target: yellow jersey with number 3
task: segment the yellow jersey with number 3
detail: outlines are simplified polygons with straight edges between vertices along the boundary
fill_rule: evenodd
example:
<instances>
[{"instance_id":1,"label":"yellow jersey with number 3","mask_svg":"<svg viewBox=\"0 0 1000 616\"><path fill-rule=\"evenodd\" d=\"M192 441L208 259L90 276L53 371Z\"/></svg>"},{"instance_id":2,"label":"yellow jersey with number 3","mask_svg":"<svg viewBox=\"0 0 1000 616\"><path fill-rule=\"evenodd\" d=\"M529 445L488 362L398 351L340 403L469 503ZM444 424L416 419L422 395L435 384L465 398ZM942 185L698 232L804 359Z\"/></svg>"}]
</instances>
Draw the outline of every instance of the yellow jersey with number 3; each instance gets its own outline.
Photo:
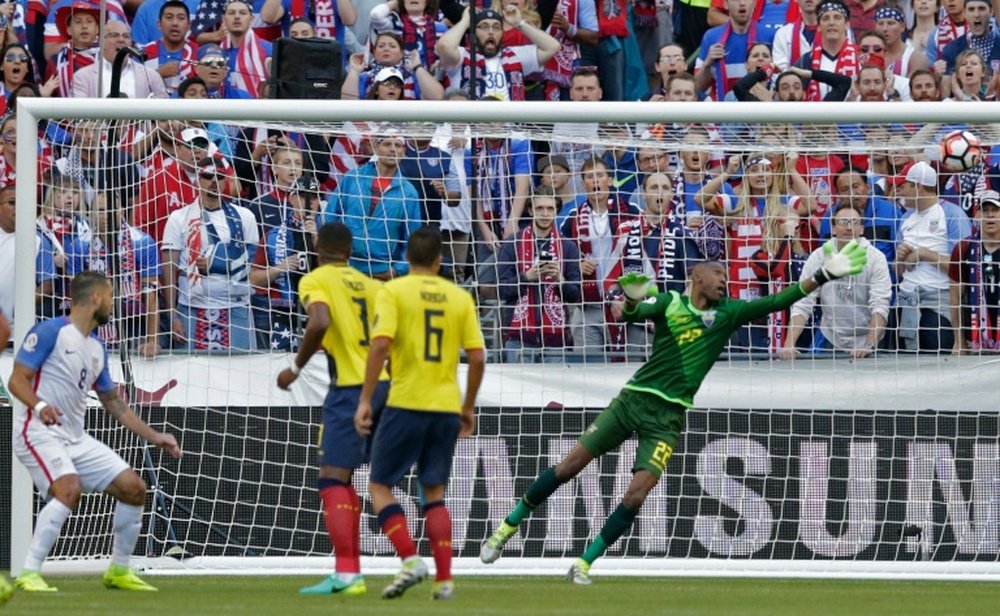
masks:
<instances>
[{"instance_id":1,"label":"yellow jersey with number 3","mask_svg":"<svg viewBox=\"0 0 1000 616\"><path fill-rule=\"evenodd\" d=\"M370 341L370 330L371 318L374 314L375 302L381 283L371 279L349 266L342 264L326 264L309 273L300 280L298 292L300 300L307 311L310 305L317 303L325 304L330 312L331 322L324 335L322 345L334 365L330 373L335 373L337 386L357 386L363 384ZM383 371L380 380L388 380L388 375Z\"/></svg>"},{"instance_id":2,"label":"yellow jersey with number 3","mask_svg":"<svg viewBox=\"0 0 1000 616\"><path fill-rule=\"evenodd\" d=\"M461 348L468 350L482 349L484 344L476 307L471 295L453 283L438 276L413 273L386 283L377 297L372 338L385 337L392 339L390 358L391 385L387 406L410 410L461 413L461 401L456 372Z\"/></svg>"}]
</instances>

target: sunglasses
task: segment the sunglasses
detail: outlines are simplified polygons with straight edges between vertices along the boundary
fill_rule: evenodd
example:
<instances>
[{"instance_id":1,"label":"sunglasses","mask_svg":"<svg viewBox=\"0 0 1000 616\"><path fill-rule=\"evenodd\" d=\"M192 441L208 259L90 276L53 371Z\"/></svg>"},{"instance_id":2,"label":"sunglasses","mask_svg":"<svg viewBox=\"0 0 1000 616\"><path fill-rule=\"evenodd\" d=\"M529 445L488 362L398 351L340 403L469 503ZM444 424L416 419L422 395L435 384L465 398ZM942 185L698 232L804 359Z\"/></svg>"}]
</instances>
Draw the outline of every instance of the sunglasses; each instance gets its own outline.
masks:
<instances>
[{"instance_id":1,"label":"sunglasses","mask_svg":"<svg viewBox=\"0 0 1000 616\"><path fill-rule=\"evenodd\" d=\"M661 61L667 61L684 60L685 56L678 54L673 55L661 55L660 58Z\"/></svg>"},{"instance_id":2,"label":"sunglasses","mask_svg":"<svg viewBox=\"0 0 1000 616\"><path fill-rule=\"evenodd\" d=\"M5 61L13 63L28 63L28 55L10 53L4 56Z\"/></svg>"},{"instance_id":3,"label":"sunglasses","mask_svg":"<svg viewBox=\"0 0 1000 616\"><path fill-rule=\"evenodd\" d=\"M213 180L217 178L217 172L213 169L206 169L199 172L199 178L206 180Z\"/></svg>"},{"instance_id":4,"label":"sunglasses","mask_svg":"<svg viewBox=\"0 0 1000 616\"><path fill-rule=\"evenodd\" d=\"M879 53L883 52L885 48L880 45L861 45L860 48L862 52L869 53Z\"/></svg>"},{"instance_id":5,"label":"sunglasses","mask_svg":"<svg viewBox=\"0 0 1000 616\"><path fill-rule=\"evenodd\" d=\"M227 67L227 61L223 59L216 60L204 60L199 62L198 65L213 69L221 69Z\"/></svg>"},{"instance_id":6,"label":"sunglasses","mask_svg":"<svg viewBox=\"0 0 1000 616\"><path fill-rule=\"evenodd\" d=\"M192 148L204 149L208 149L209 145L209 141L204 138L199 137L191 140L189 144Z\"/></svg>"}]
</instances>

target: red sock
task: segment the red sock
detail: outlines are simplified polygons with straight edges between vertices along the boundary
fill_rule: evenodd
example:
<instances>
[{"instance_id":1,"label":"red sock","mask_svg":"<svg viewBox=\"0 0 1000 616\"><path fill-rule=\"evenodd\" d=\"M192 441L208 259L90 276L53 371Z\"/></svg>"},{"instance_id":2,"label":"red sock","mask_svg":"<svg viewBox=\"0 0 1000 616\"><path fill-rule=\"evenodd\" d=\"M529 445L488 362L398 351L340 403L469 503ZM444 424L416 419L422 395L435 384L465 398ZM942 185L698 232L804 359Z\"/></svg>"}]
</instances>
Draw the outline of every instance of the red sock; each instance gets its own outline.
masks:
<instances>
[{"instance_id":1,"label":"red sock","mask_svg":"<svg viewBox=\"0 0 1000 616\"><path fill-rule=\"evenodd\" d=\"M417 551L410 534L405 516L401 508L397 503L384 508L378 515L380 526L383 532L395 548L400 558L404 560L412 556L416 555Z\"/></svg>"},{"instance_id":2,"label":"red sock","mask_svg":"<svg viewBox=\"0 0 1000 616\"><path fill-rule=\"evenodd\" d=\"M425 520L425 530L430 541L430 545L436 566L436 581L445 581L451 579L452 543L452 531L450 515L443 501L439 501L424 506Z\"/></svg>"},{"instance_id":3,"label":"red sock","mask_svg":"<svg viewBox=\"0 0 1000 616\"><path fill-rule=\"evenodd\" d=\"M354 516L353 520L354 524L352 535L354 546L353 554L354 556L352 565L357 572L361 572L360 559L361 554L360 541L360 535L362 507L360 499L356 491L353 486L348 486Z\"/></svg>"},{"instance_id":4,"label":"red sock","mask_svg":"<svg viewBox=\"0 0 1000 616\"><path fill-rule=\"evenodd\" d=\"M354 518L354 509L350 494L353 490L344 484L325 487L319 491L323 504L325 523L329 537L334 548L336 573L357 573L361 572L355 565L357 558L355 550L355 537L357 533Z\"/></svg>"}]
</instances>

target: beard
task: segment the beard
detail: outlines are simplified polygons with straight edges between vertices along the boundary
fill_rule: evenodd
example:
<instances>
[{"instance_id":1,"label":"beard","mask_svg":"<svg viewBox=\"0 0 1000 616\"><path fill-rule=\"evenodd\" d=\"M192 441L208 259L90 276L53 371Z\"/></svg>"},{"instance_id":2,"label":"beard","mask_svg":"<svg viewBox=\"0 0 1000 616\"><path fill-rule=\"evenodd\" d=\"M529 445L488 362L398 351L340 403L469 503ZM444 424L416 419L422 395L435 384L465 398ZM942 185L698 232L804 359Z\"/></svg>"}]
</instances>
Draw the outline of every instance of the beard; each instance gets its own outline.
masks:
<instances>
[{"instance_id":1,"label":"beard","mask_svg":"<svg viewBox=\"0 0 1000 616\"><path fill-rule=\"evenodd\" d=\"M110 320L111 315L109 310L102 310L104 309L98 311L94 313L94 318L98 325L101 326L108 324Z\"/></svg>"}]
</instances>

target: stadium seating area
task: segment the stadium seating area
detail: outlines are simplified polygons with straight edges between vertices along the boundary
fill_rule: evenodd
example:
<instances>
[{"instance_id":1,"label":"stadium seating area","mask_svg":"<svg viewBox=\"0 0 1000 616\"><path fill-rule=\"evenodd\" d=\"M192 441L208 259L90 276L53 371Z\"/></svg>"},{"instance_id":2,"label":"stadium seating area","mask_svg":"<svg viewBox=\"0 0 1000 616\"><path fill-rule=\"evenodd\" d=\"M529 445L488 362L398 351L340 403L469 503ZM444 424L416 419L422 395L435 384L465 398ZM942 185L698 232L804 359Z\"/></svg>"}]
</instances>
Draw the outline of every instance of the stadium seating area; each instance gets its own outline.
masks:
<instances>
[{"instance_id":1,"label":"stadium seating area","mask_svg":"<svg viewBox=\"0 0 1000 616\"><path fill-rule=\"evenodd\" d=\"M440 227L445 238L444 274L471 291L479 302L492 360L512 362L642 361L652 333L620 322L618 277L631 271L648 273L662 292L683 291L690 264L705 258L728 264L731 297L750 301L817 271L824 242L858 240L871 246L870 267L791 310L745 328L732 339L730 353L782 357L840 352L861 358L878 351L979 352L997 348L1000 311L1000 172L990 147L999 141L991 127L970 127L975 135L953 136L958 126L768 126L555 124L488 130L455 124L435 128L347 123L309 129L193 121L48 123L39 129L38 294L42 316L64 313L67 280L85 268L116 273L125 319L103 331L109 341L128 340L143 356L175 351L294 351L305 320L295 294L298 280L315 265L314 238L323 222L344 221L355 234L354 266L379 280L405 274L405 237L422 223ZM0 69L6 113L0 125L0 188L16 181L15 99L25 96L112 97L112 63L122 49L135 47L121 72L120 94L132 98L267 98L282 82L271 59L280 37L334 39L343 53L341 95L344 99L639 101L652 105L681 101L995 101L1000 82L1000 33L989 1L727 0L495 0L471 17L456 0L297 2L289 0L108 0L105 24L99 6L86 0L22 1L0 5L0 26L7 28ZM13 315L13 288L0 288L0 312ZM470 32L476 41L474 62L468 53ZM942 161L940 143L957 159Z\"/></svg>"}]
</instances>

